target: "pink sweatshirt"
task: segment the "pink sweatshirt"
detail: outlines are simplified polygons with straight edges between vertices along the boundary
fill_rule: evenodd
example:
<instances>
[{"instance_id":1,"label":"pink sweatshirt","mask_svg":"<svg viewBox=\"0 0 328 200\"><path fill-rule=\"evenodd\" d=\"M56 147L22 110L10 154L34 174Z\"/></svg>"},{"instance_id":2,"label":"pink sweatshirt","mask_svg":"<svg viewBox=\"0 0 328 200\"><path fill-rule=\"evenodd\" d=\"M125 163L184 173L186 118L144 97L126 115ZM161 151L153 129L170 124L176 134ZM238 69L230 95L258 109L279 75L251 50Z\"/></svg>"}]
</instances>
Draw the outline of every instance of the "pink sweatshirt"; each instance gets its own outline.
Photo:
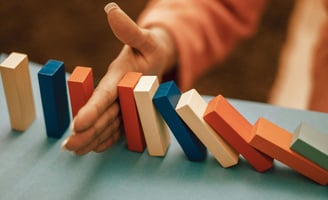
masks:
<instances>
[{"instance_id":1,"label":"pink sweatshirt","mask_svg":"<svg viewBox=\"0 0 328 200\"><path fill-rule=\"evenodd\" d=\"M149 27L154 25L164 27L172 36L177 47L178 53L178 66L175 73L180 88L183 91L190 88L194 80L201 75L215 63L222 61L240 39L246 38L252 35L255 31L257 26L263 9L267 0L152 0L141 15L138 23L143 27Z\"/></svg>"},{"instance_id":2,"label":"pink sweatshirt","mask_svg":"<svg viewBox=\"0 0 328 200\"><path fill-rule=\"evenodd\" d=\"M258 23L267 0L152 0L140 17L139 24L144 27L157 26L161 26L167 30L173 38L177 48L178 54L178 66L173 73L182 91L190 88L195 80L214 64L223 60L239 40L249 37L256 31ZM328 84L328 17L322 27L314 53L312 69L312 85L308 108L316 111L328 112L328 91L325 89ZM322 0L327 12L328 10L328 0Z\"/></svg>"}]
</instances>

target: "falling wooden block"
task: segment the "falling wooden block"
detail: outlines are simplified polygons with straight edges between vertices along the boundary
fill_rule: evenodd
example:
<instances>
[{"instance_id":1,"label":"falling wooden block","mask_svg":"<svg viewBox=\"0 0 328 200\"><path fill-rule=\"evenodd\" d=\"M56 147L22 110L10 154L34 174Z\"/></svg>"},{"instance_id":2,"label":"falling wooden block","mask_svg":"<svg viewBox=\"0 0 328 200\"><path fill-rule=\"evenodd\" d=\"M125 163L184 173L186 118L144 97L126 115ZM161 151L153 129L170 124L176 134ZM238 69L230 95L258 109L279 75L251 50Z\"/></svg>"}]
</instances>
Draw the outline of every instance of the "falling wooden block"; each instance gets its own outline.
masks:
<instances>
[{"instance_id":1,"label":"falling wooden block","mask_svg":"<svg viewBox=\"0 0 328 200\"><path fill-rule=\"evenodd\" d=\"M142 75L142 73L134 72L127 72L123 78L122 78L118 84L118 90L120 106L123 123L126 137L127 144L127 148L132 151L141 152L145 150L146 145L144 135L138 114L136 103L134 97L134 89Z\"/></svg>"},{"instance_id":2,"label":"falling wooden block","mask_svg":"<svg viewBox=\"0 0 328 200\"><path fill-rule=\"evenodd\" d=\"M75 117L79 110L86 104L88 100L91 96L94 90L94 82L93 77L92 68L89 67L77 66L72 73L69 79L68 80L68 85L70 97L71 108L72 112L72 116Z\"/></svg>"},{"instance_id":3,"label":"falling wooden block","mask_svg":"<svg viewBox=\"0 0 328 200\"><path fill-rule=\"evenodd\" d=\"M192 161L201 161L205 159L207 154L206 148L200 141L197 137L190 129L182 120L176 112L175 108L179 100L181 95L180 91L174 82L174 81L164 83L160 85L154 97L153 98L153 102L158 111L159 111L168 125L184 152L188 159Z\"/></svg>"},{"instance_id":4,"label":"falling wooden block","mask_svg":"<svg viewBox=\"0 0 328 200\"><path fill-rule=\"evenodd\" d=\"M292 134L278 126L267 120L263 118L259 118L255 125L253 126L251 139L250 144L257 149L274 158L288 166L312 180L322 185L327 185L328 181L328 171L322 168L293 151L289 148L292 138Z\"/></svg>"},{"instance_id":5,"label":"falling wooden block","mask_svg":"<svg viewBox=\"0 0 328 200\"><path fill-rule=\"evenodd\" d=\"M44 66L38 73L38 77L41 97L46 128L47 133L48 137L59 138L63 135L69 124L70 119L69 116L69 110L67 93L65 76L64 63L60 61L53 60L49 60Z\"/></svg>"},{"instance_id":6,"label":"falling wooden block","mask_svg":"<svg viewBox=\"0 0 328 200\"><path fill-rule=\"evenodd\" d=\"M328 134L325 134L304 123L301 123L295 131L293 135L293 137L290 148L294 151L325 169L328 170Z\"/></svg>"},{"instance_id":7,"label":"falling wooden block","mask_svg":"<svg viewBox=\"0 0 328 200\"><path fill-rule=\"evenodd\" d=\"M134 90L134 95L137 107L138 112L141 122L148 150L149 155L154 156L165 156L170 143L170 137L169 130L166 123L155 108L154 104L152 103L152 99L156 91L159 86L159 84L157 76L142 76L136 86Z\"/></svg>"},{"instance_id":8,"label":"falling wooden block","mask_svg":"<svg viewBox=\"0 0 328 200\"><path fill-rule=\"evenodd\" d=\"M249 143L250 137L251 135L252 125L220 94L209 102L206 110L204 114L204 120L228 143L235 149L259 172L263 172L271 168L273 164L273 159L252 147Z\"/></svg>"},{"instance_id":9,"label":"falling wooden block","mask_svg":"<svg viewBox=\"0 0 328 200\"><path fill-rule=\"evenodd\" d=\"M28 63L28 58L26 54L24 54L13 52L0 64L1 73L3 85L7 103L11 126L13 130L23 131L27 129L36 117L34 101L29 70Z\"/></svg>"},{"instance_id":10,"label":"falling wooden block","mask_svg":"<svg viewBox=\"0 0 328 200\"><path fill-rule=\"evenodd\" d=\"M176 111L186 124L187 124L200 140L208 149L222 166L226 168L236 165L238 162L238 153L227 143L204 121L203 117L207 104L204 100L198 93L195 89L191 89L181 95L180 99L176 107Z\"/></svg>"}]
</instances>

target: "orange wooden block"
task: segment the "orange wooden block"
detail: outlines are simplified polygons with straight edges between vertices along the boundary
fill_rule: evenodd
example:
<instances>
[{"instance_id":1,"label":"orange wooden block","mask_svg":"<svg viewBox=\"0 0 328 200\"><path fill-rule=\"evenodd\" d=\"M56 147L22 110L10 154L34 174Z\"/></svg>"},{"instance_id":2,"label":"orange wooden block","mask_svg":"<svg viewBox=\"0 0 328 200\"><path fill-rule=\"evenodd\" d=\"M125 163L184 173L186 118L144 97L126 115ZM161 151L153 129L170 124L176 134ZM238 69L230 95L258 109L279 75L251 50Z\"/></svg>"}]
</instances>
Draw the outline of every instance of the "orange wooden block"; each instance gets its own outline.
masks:
<instances>
[{"instance_id":1,"label":"orange wooden block","mask_svg":"<svg viewBox=\"0 0 328 200\"><path fill-rule=\"evenodd\" d=\"M73 118L77 114L81 107L83 107L91 96L94 90L94 83L92 71L92 68L88 67L77 66L72 73L68 81L68 85L70 97L71 106L72 114Z\"/></svg>"},{"instance_id":2,"label":"orange wooden block","mask_svg":"<svg viewBox=\"0 0 328 200\"><path fill-rule=\"evenodd\" d=\"M204 114L204 120L228 143L235 149L259 172L263 172L271 168L273 164L273 159L270 157L258 151L249 144L250 137L251 135L252 125L225 99L222 95L218 95L209 102L206 110Z\"/></svg>"},{"instance_id":3,"label":"orange wooden block","mask_svg":"<svg viewBox=\"0 0 328 200\"><path fill-rule=\"evenodd\" d=\"M253 126L251 139L250 144L254 147L268 155L276 159L290 167L300 173L312 180L322 185L328 185L328 171L322 168L310 161L293 151L289 148L293 135L287 131L267 120L263 118L259 118L255 125Z\"/></svg>"},{"instance_id":4,"label":"orange wooden block","mask_svg":"<svg viewBox=\"0 0 328 200\"><path fill-rule=\"evenodd\" d=\"M143 73L133 72L127 72L118 84L118 90L121 112L126 138L127 144L127 148L132 151L143 152L146 146L145 140L137 109L136 104L134 97L134 89L141 77Z\"/></svg>"}]
</instances>

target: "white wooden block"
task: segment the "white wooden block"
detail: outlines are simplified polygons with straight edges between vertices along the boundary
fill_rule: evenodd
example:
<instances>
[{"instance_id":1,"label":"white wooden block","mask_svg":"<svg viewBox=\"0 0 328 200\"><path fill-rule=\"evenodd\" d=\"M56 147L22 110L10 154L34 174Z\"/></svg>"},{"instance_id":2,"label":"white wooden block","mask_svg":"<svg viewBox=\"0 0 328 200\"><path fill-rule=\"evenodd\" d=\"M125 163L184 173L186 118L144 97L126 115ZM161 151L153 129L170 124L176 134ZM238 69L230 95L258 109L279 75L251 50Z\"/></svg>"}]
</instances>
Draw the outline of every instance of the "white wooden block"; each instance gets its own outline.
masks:
<instances>
[{"instance_id":1,"label":"white wooden block","mask_svg":"<svg viewBox=\"0 0 328 200\"><path fill-rule=\"evenodd\" d=\"M20 131L25 131L36 117L31 82L29 71L28 62L28 58L26 54L17 53L13 52L0 64L0 68L8 109L12 129Z\"/></svg>"},{"instance_id":2,"label":"white wooden block","mask_svg":"<svg viewBox=\"0 0 328 200\"><path fill-rule=\"evenodd\" d=\"M208 149L209 151L224 168L230 167L236 165L238 162L239 154L228 144L207 124L203 118L203 115L206 109L207 104L203 98L199 94L195 89L191 89L181 95L180 99L176 107L176 111L182 119L190 128L200 140Z\"/></svg>"},{"instance_id":3,"label":"white wooden block","mask_svg":"<svg viewBox=\"0 0 328 200\"><path fill-rule=\"evenodd\" d=\"M152 101L152 99L159 86L159 82L157 76L142 76L134 89L134 95L137 107L138 112L143 130L148 151L149 155L154 156L165 156L170 143L170 137L169 130L167 125L162 117L156 109Z\"/></svg>"}]
</instances>

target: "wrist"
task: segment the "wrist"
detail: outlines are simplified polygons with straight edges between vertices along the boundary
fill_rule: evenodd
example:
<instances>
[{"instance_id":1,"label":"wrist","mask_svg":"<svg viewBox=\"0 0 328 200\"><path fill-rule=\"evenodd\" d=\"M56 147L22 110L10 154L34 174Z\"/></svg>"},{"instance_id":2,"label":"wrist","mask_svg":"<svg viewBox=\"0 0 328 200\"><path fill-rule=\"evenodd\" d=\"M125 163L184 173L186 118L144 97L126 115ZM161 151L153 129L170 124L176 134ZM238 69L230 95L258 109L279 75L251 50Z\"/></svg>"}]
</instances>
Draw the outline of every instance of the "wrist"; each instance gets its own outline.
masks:
<instances>
[{"instance_id":1,"label":"wrist","mask_svg":"<svg viewBox=\"0 0 328 200\"><path fill-rule=\"evenodd\" d=\"M153 27L149 27L149 29L153 34L157 41L158 41L159 47L161 50L160 61L161 59L162 66L161 66L163 74L165 74L173 70L174 66L176 66L178 58L176 45L174 40L170 33L164 28L157 26L151 26Z\"/></svg>"}]
</instances>

